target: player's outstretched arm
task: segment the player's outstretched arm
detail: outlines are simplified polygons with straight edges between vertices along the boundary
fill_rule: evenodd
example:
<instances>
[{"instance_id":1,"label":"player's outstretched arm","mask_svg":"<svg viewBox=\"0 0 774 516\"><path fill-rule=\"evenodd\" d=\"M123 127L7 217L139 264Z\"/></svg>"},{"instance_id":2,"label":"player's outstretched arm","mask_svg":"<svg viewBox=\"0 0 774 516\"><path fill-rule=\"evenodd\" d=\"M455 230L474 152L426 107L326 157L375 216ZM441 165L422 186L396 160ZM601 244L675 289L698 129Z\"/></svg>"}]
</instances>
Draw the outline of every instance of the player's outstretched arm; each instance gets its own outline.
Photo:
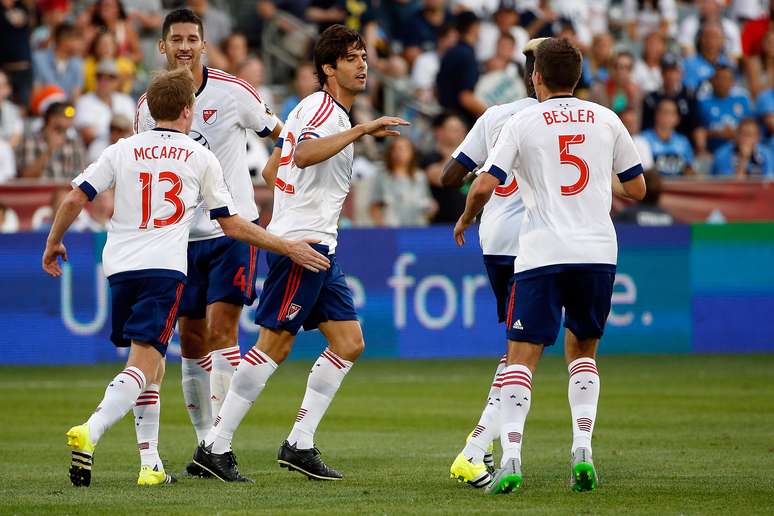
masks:
<instances>
[{"instance_id":1,"label":"player's outstretched arm","mask_svg":"<svg viewBox=\"0 0 774 516\"><path fill-rule=\"evenodd\" d=\"M42 268L50 275L54 277L61 276L62 270L58 258L62 257L63 261L67 261L67 252L63 242L63 238L65 233L79 215L85 205L89 201L87 195L79 188L74 188L65 198L57 211L47 239L46 246L42 259Z\"/></svg>"},{"instance_id":2,"label":"player's outstretched arm","mask_svg":"<svg viewBox=\"0 0 774 516\"><path fill-rule=\"evenodd\" d=\"M271 234L259 226L250 222L238 215L219 217L217 219L225 234L230 237L276 253L288 256L294 262L313 272L317 272L328 269L330 265L328 258L313 249L309 244L319 242L314 240L296 241L290 241Z\"/></svg>"},{"instance_id":3,"label":"player's outstretched arm","mask_svg":"<svg viewBox=\"0 0 774 516\"><path fill-rule=\"evenodd\" d=\"M459 247L465 244L464 233L469 226L473 224L475 218L481 211L489 200L496 187L499 185L500 181L497 177L488 173L481 173L473 183L467 195L465 209L456 224L454 230L454 238Z\"/></svg>"},{"instance_id":4,"label":"player's outstretched arm","mask_svg":"<svg viewBox=\"0 0 774 516\"><path fill-rule=\"evenodd\" d=\"M373 121L360 124L348 130L320 138L312 138L304 140L297 145L293 157L295 164L300 168L305 168L329 159L358 139L367 134L377 137L394 136L399 136L399 132L393 128L397 126L407 126L411 124L401 118L385 116Z\"/></svg>"},{"instance_id":5,"label":"player's outstretched arm","mask_svg":"<svg viewBox=\"0 0 774 516\"><path fill-rule=\"evenodd\" d=\"M465 165L464 165L454 158L449 158L444 167L441 178L441 183L443 187L450 188L460 188L465 182L467 177L470 173Z\"/></svg>"},{"instance_id":6,"label":"player's outstretched arm","mask_svg":"<svg viewBox=\"0 0 774 516\"><path fill-rule=\"evenodd\" d=\"M261 174L267 186L272 190L273 190L281 156L282 149L275 146L269 159L263 169Z\"/></svg>"}]
</instances>

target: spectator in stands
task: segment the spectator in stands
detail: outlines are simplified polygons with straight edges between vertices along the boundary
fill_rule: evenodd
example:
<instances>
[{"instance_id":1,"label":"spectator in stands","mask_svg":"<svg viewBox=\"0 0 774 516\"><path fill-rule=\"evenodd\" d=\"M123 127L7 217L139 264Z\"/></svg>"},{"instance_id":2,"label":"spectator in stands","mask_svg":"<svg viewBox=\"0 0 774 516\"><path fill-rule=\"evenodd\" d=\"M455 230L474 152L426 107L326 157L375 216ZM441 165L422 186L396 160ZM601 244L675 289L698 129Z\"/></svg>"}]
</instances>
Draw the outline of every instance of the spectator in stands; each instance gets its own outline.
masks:
<instances>
[{"instance_id":1,"label":"spectator in stands","mask_svg":"<svg viewBox=\"0 0 774 516\"><path fill-rule=\"evenodd\" d=\"M339 0L310 0L306 9L305 17L308 21L317 24L319 34L329 27L336 24L345 24L347 13L345 9L344 3Z\"/></svg>"},{"instance_id":2,"label":"spectator in stands","mask_svg":"<svg viewBox=\"0 0 774 516\"><path fill-rule=\"evenodd\" d=\"M72 6L70 0L39 0L38 7L41 17L41 23L31 34L30 42L33 49L38 50L48 48L50 44L54 32L57 27L66 21L71 16Z\"/></svg>"},{"instance_id":3,"label":"spectator in stands","mask_svg":"<svg viewBox=\"0 0 774 516\"><path fill-rule=\"evenodd\" d=\"M27 130L16 152L16 159L20 177L27 178L40 178L62 180L70 180L84 170L86 164L84 148L77 135L72 133L74 109L71 105L64 103L53 103L45 111L42 128L38 131Z\"/></svg>"},{"instance_id":4,"label":"spectator in stands","mask_svg":"<svg viewBox=\"0 0 774 516\"><path fill-rule=\"evenodd\" d=\"M112 32L116 38L118 56L127 58L136 64L140 63L142 59L142 53L139 42L139 37L133 26L129 23L126 11L120 0L97 0L93 7L91 21L92 27L96 30L91 36L92 40L100 30Z\"/></svg>"},{"instance_id":5,"label":"spectator in stands","mask_svg":"<svg viewBox=\"0 0 774 516\"><path fill-rule=\"evenodd\" d=\"M410 65L423 52L436 47L439 28L452 23L452 15L446 4L446 0L422 0L422 7L413 14L402 28L401 33L397 35L404 48L403 54ZM470 45L475 45L476 38L472 38Z\"/></svg>"},{"instance_id":6,"label":"spectator in stands","mask_svg":"<svg viewBox=\"0 0 774 516\"><path fill-rule=\"evenodd\" d=\"M736 130L741 120L752 115L749 97L743 89L735 86L735 78L733 69L729 66L719 65L711 81L712 89L712 94L699 101L699 114L701 126L697 132L697 151L702 152L705 148L713 152L726 142L733 141L736 135Z\"/></svg>"},{"instance_id":7,"label":"spectator in stands","mask_svg":"<svg viewBox=\"0 0 774 516\"><path fill-rule=\"evenodd\" d=\"M774 30L768 31L763 39L760 52L756 55L744 58L745 74L747 82L751 95L756 98L761 92L774 89Z\"/></svg>"},{"instance_id":8,"label":"spectator in stands","mask_svg":"<svg viewBox=\"0 0 774 516\"><path fill-rule=\"evenodd\" d=\"M513 40L514 44L513 53L509 60L517 63L522 66L526 63L522 49L529 39L527 31L519 25L519 15L516 9L516 0L500 0L497 9L492 17L492 21L482 21L476 51L478 62L485 62L494 57L497 43L503 35L508 34Z\"/></svg>"},{"instance_id":9,"label":"spectator in stands","mask_svg":"<svg viewBox=\"0 0 774 516\"><path fill-rule=\"evenodd\" d=\"M694 94L682 82L682 70L679 57L671 53L666 53L661 61L662 86L656 91L650 93L645 97L643 105L642 124L643 129L648 129L654 126L655 111L660 101L666 98L673 100L677 105L680 121L676 131L692 140L698 121L698 107Z\"/></svg>"},{"instance_id":10,"label":"spectator in stands","mask_svg":"<svg viewBox=\"0 0 774 516\"><path fill-rule=\"evenodd\" d=\"M749 177L774 177L774 157L769 146L761 143L760 130L756 121L752 118L745 118L740 123L735 135L734 141L722 145L715 153L715 159L712 171L713 175L724 176L732 175L740 178Z\"/></svg>"},{"instance_id":11,"label":"spectator in stands","mask_svg":"<svg viewBox=\"0 0 774 516\"><path fill-rule=\"evenodd\" d=\"M254 87L265 104L274 110L275 106L273 93L264 85L264 65L261 59L257 57L248 57L241 65L238 69L236 75L249 83Z\"/></svg>"},{"instance_id":12,"label":"spectator in stands","mask_svg":"<svg viewBox=\"0 0 774 516\"><path fill-rule=\"evenodd\" d=\"M132 119L123 114L113 114L110 121L109 128L108 137L99 136L88 146L87 155L88 162L95 162L104 149L115 143L120 139L130 137L133 133L133 124Z\"/></svg>"},{"instance_id":13,"label":"spectator in stands","mask_svg":"<svg viewBox=\"0 0 774 516\"><path fill-rule=\"evenodd\" d=\"M117 90L127 94L131 93L135 75L136 67L135 63L129 59L118 54L118 48L115 34L106 30L100 30L93 39L84 62L84 92L94 92L97 88L97 68L100 62L104 60L114 60L118 71L119 82Z\"/></svg>"},{"instance_id":14,"label":"spectator in stands","mask_svg":"<svg viewBox=\"0 0 774 516\"><path fill-rule=\"evenodd\" d=\"M135 109L135 103L131 97L117 91L119 78L117 65L114 60L105 59L100 62L96 70L97 84L95 92L83 95L76 104L76 111L74 123L80 134L83 143L89 148L93 142L98 141L97 145L100 146L109 140L109 132L110 122L114 114L120 114L133 120ZM92 155L97 151L89 149L89 154Z\"/></svg>"},{"instance_id":15,"label":"spectator in stands","mask_svg":"<svg viewBox=\"0 0 774 516\"><path fill-rule=\"evenodd\" d=\"M659 206L659 202L662 190L662 179L658 172L651 170L647 170L644 175L646 187L646 193L644 198L640 202L629 205L616 215L613 220L617 223L630 224L635 224L641 226L668 226L674 224L674 217L668 212Z\"/></svg>"},{"instance_id":16,"label":"spectator in stands","mask_svg":"<svg viewBox=\"0 0 774 516\"><path fill-rule=\"evenodd\" d=\"M290 113L298 104L305 97L317 91L318 87L318 83L316 78L314 65L311 63L301 63L296 69L294 81L294 93L287 97L281 107L280 112L281 121L286 121Z\"/></svg>"},{"instance_id":17,"label":"spectator in stands","mask_svg":"<svg viewBox=\"0 0 774 516\"><path fill-rule=\"evenodd\" d=\"M421 53L413 62L411 76L417 96L420 100L428 102L435 99L435 89L436 79L440 65L441 59L449 49L455 46L458 41L458 34L455 28L450 25L445 25L439 29L438 33L437 46L433 49Z\"/></svg>"},{"instance_id":18,"label":"spectator in stands","mask_svg":"<svg viewBox=\"0 0 774 516\"><path fill-rule=\"evenodd\" d=\"M465 12L458 14L455 21L460 38L457 44L446 52L441 61L440 67L436 80L436 85L439 104L446 109L459 114L469 127L486 110L487 106L482 100L476 97L474 91L479 78L478 63L475 56L474 46L477 40L480 23L476 15L471 12Z\"/></svg>"},{"instance_id":19,"label":"spectator in stands","mask_svg":"<svg viewBox=\"0 0 774 516\"><path fill-rule=\"evenodd\" d=\"M222 42L221 49L226 59L226 65L224 70L230 74L237 75L241 66L248 59L248 50L247 39L245 35L239 32L233 32Z\"/></svg>"},{"instance_id":20,"label":"spectator in stands","mask_svg":"<svg viewBox=\"0 0 774 516\"><path fill-rule=\"evenodd\" d=\"M654 163L653 156L651 152L650 147L647 142L643 137L641 133L641 127L638 114L634 107L629 107L618 115L632 138L639 155L643 168L647 170L653 167Z\"/></svg>"},{"instance_id":21,"label":"spectator in stands","mask_svg":"<svg viewBox=\"0 0 774 516\"><path fill-rule=\"evenodd\" d=\"M475 93L476 97L482 100L488 106L507 103L523 98L527 95L525 83L521 75L521 69L512 58L515 42L513 36L509 33L502 33L497 42L495 55L488 60L485 65L485 72L480 78L476 86Z\"/></svg>"},{"instance_id":22,"label":"spectator in stands","mask_svg":"<svg viewBox=\"0 0 774 516\"><path fill-rule=\"evenodd\" d=\"M222 69L227 65L226 58L220 50L220 46L232 31L231 19L225 12L210 4L209 0L188 0L188 7L198 16L202 19L204 30L204 39L207 44L207 65L217 68Z\"/></svg>"},{"instance_id":23,"label":"spectator in stands","mask_svg":"<svg viewBox=\"0 0 774 516\"><path fill-rule=\"evenodd\" d=\"M11 148L15 148L20 142L23 130L23 122L19 108L9 100L12 92L11 88L7 75L2 71L0 71L0 139L9 144Z\"/></svg>"},{"instance_id":24,"label":"spectator in stands","mask_svg":"<svg viewBox=\"0 0 774 516\"><path fill-rule=\"evenodd\" d=\"M126 0L125 4L128 20L138 34L139 45L142 57L141 67L147 70L153 70L162 67L165 63L158 51L158 41L164 15L164 2L160 0Z\"/></svg>"},{"instance_id":25,"label":"spectator in stands","mask_svg":"<svg viewBox=\"0 0 774 516\"><path fill-rule=\"evenodd\" d=\"M434 148L420 160L420 167L425 170L431 189L431 193L437 204L438 210L432 220L433 224L454 224L465 209L466 194L460 189L445 188L441 183L441 178L444 165L453 152L465 138L467 129L461 118L453 114L444 113L435 117L432 122Z\"/></svg>"},{"instance_id":26,"label":"spectator in stands","mask_svg":"<svg viewBox=\"0 0 774 516\"><path fill-rule=\"evenodd\" d=\"M605 32L594 35L589 54L583 61L580 89L587 89L597 82L604 83L609 79L609 68L613 58L613 52L614 42L613 38L609 33Z\"/></svg>"},{"instance_id":27,"label":"spectator in stands","mask_svg":"<svg viewBox=\"0 0 774 516\"><path fill-rule=\"evenodd\" d=\"M642 92L632 76L634 61L633 55L627 51L621 51L615 55L610 76L607 81L594 84L590 91L589 100L605 106L617 113L621 113L627 108L634 108L639 115L642 103Z\"/></svg>"},{"instance_id":28,"label":"spectator in stands","mask_svg":"<svg viewBox=\"0 0 774 516\"><path fill-rule=\"evenodd\" d=\"M645 95L657 90L662 86L661 62L666 52L666 43L664 38L660 32L652 32L645 37L642 55L642 59L637 59L634 66L633 75L634 81L638 84Z\"/></svg>"},{"instance_id":29,"label":"spectator in stands","mask_svg":"<svg viewBox=\"0 0 774 516\"><path fill-rule=\"evenodd\" d=\"M0 136L0 184L7 182L15 178L17 173L16 168L14 152L12 146L4 139Z\"/></svg>"},{"instance_id":30,"label":"spectator in stands","mask_svg":"<svg viewBox=\"0 0 774 516\"><path fill-rule=\"evenodd\" d=\"M696 14L684 18L679 27L678 41L686 54L700 53L701 49L695 46L697 40L701 46L701 33L709 23L720 28L723 42L721 48L727 57L736 62L742 54L741 42L739 26L735 21L723 16L724 7L722 0L695 0Z\"/></svg>"},{"instance_id":31,"label":"spectator in stands","mask_svg":"<svg viewBox=\"0 0 774 516\"><path fill-rule=\"evenodd\" d=\"M774 88L766 91L759 95L756 107L756 113L766 132L765 136L768 138L768 144L773 152L774 150Z\"/></svg>"},{"instance_id":32,"label":"spectator in stands","mask_svg":"<svg viewBox=\"0 0 774 516\"><path fill-rule=\"evenodd\" d=\"M0 203L0 233L8 234L17 232L19 229L19 224L18 217L12 209Z\"/></svg>"},{"instance_id":33,"label":"spectator in stands","mask_svg":"<svg viewBox=\"0 0 774 516\"><path fill-rule=\"evenodd\" d=\"M32 25L32 16L28 8L29 2L21 0L1 0L0 5L0 69L6 73L11 84L13 95L12 99L17 105L27 106L32 91L33 79L32 50L30 44L30 33Z\"/></svg>"},{"instance_id":34,"label":"spectator in stands","mask_svg":"<svg viewBox=\"0 0 774 516\"><path fill-rule=\"evenodd\" d=\"M675 131L679 123L679 112L676 104L673 100L666 98L661 100L657 107L654 128L643 131L642 137L648 144L655 163L655 170L663 176L681 176L694 174L692 163L694 159L693 150L690 142L687 137Z\"/></svg>"},{"instance_id":35,"label":"spectator in stands","mask_svg":"<svg viewBox=\"0 0 774 516\"><path fill-rule=\"evenodd\" d=\"M80 56L83 41L76 28L68 23L63 23L54 31L54 43L52 48L37 51L33 56L35 79L39 85L54 84L63 89L69 99L76 100L82 91L84 78L83 69L83 60Z\"/></svg>"},{"instance_id":36,"label":"spectator in stands","mask_svg":"<svg viewBox=\"0 0 774 516\"><path fill-rule=\"evenodd\" d=\"M686 59L683 64L684 72L683 78L684 84L698 95L700 94L699 88L714 75L715 69L718 65L732 66L732 63L724 53L724 36L721 26L715 22L706 22L699 32L697 54ZM706 0L711 2L716 0Z\"/></svg>"},{"instance_id":37,"label":"spectator in stands","mask_svg":"<svg viewBox=\"0 0 774 516\"><path fill-rule=\"evenodd\" d=\"M623 18L626 25L629 38L634 41L638 41L648 34L657 33L663 38L676 36L677 26L677 6L675 0L623 0Z\"/></svg>"},{"instance_id":38,"label":"spectator in stands","mask_svg":"<svg viewBox=\"0 0 774 516\"><path fill-rule=\"evenodd\" d=\"M410 140L405 137L399 137L390 141L385 151L384 167L376 174L372 191L370 215L376 226L407 227L426 226L436 207L429 190L426 176L417 166L416 152Z\"/></svg>"}]
</instances>

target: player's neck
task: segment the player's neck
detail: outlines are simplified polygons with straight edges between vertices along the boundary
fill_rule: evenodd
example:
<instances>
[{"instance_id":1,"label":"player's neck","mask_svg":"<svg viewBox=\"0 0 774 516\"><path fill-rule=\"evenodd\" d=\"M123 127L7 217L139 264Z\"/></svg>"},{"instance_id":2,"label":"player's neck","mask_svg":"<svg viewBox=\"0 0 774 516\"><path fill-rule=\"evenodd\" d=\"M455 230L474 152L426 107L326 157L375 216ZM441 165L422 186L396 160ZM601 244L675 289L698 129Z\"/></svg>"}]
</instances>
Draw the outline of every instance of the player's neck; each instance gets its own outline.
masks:
<instances>
[{"instance_id":1,"label":"player's neck","mask_svg":"<svg viewBox=\"0 0 774 516\"><path fill-rule=\"evenodd\" d=\"M185 120L179 119L174 121L158 121L156 125L156 129L165 130L171 130L179 132L185 134L187 133L187 125Z\"/></svg>"},{"instance_id":2,"label":"player's neck","mask_svg":"<svg viewBox=\"0 0 774 516\"><path fill-rule=\"evenodd\" d=\"M573 91L558 91L560 92L545 91L544 93L545 97L541 100L543 101L552 100L550 99L558 98L573 97Z\"/></svg>"},{"instance_id":3,"label":"player's neck","mask_svg":"<svg viewBox=\"0 0 774 516\"><path fill-rule=\"evenodd\" d=\"M192 72L196 89L197 93L201 87L203 80L203 74L204 66L200 64L193 67Z\"/></svg>"},{"instance_id":4,"label":"player's neck","mask_svg":"<svg viewBox=\"0 0 774 516\"><path fill-rule=\"evenodd\" d=\"M334 81L329 81L323 89L327 93L337 102L349 112L351 109L355 99L357 92L351 91L344 88Z\"/></svg>"}]
</instances>

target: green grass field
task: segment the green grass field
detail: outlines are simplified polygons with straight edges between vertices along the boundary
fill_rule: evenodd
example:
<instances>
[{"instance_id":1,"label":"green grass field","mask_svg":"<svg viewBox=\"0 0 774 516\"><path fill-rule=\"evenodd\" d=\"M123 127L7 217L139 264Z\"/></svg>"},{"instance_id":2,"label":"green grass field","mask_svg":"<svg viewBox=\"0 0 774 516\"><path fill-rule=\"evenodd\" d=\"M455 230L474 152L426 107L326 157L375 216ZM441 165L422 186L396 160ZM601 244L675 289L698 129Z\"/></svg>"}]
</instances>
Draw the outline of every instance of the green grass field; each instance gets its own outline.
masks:
<instances>
[{"instance_id":1,"label":"green grass field","mask_svg":"<svg viewBox=\"0 0 774 516\"><path fill-rule=\"evenodd\" d=\"M76 490L68 481L69 450L64 446L66 428L87 419L119 365L79 368L0 368L3 426L1 442L0 514L283 514L296 513L319 514L504 514L523 509L536 514L636 513L641 514L771 514L774 506L774 355L747 356L625 356L601 358L602 392L594 442L594 457L603 482L593 493L572 493L567 484L571 431L566 396L567 373L559 357L546 357L535 379L531 414L526 426L523 456L525 483L519 493L493 498L448 478L448 467L479 416L495 360L393 361L366 360L354 367L317 434L318 444L330 464L344 472L346 480L336 483L313 482L280 469L275 463L276 451L291 426L302 397L310 361L288 363L279 369L234 438L241 471L257 480L255 485L232 485L209 480L184 480L173 486L141 488L135 485L139 465L130 414L107 434L96 449L93 486ZM195 439L182 402L179 367L170 366L162 393L161 453L170 470L179 472L193 452Z\"/></svg>"}]
</instances>

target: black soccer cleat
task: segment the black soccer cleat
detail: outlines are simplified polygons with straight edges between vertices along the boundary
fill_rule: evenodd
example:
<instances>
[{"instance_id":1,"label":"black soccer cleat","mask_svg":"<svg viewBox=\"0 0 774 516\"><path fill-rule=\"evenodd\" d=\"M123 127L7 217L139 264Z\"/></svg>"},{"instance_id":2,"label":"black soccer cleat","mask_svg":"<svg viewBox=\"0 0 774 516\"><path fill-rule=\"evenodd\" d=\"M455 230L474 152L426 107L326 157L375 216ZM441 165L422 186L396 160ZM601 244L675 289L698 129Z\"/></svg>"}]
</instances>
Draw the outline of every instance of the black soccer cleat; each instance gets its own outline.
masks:
<instances>
[{"instance_id":1,"label":"black soccer cleat","mask_svg":"<svg viewBox=\"0 0 774 516\"><path fill-rule=\"evenodd\" d=\"M197 448L193 457L193 463L206 472L224 482L245 482L254 483L254 480L240 475L237 466L237 460L232 450L222 454L216 454L211 452L212 445L205 447L203 441Z\"/></svg>"},{"instance_id":2,"label":"black soccer cleat","mask_svg":"<svg viewBox=\"0 0 774 516\"><path fill-rule=\"evenodd\" d=\"M285 440L279 449L277 461L281 467L286 468L290 471L297 471L305 475L310 479L315 480L341 480L344 476L334 469L326 465L321 458L319 450L315 447L308 449L298 449Z\"/></svg>"},{"instance_id":3,"label":"black soccer cleat","mask_svg":"<svg viewBox=\"0 0 774 516\"><path fill-rule=\"evenodd\" d=\"M93 465L93 456L87 453L73 450L71 453L72 457L69 472L70 479L72 484L77 487L89 487L91 480L91 469Z\"/></svg>"},{"instance_id":4,"label":"black soccer cleat","mask_svg":"<svg viewBox=\"0 0 774 516\"><path fill-rule=\"evenodd\" d=\"M188 478L211 478L214 476L208 472L192 461L187 464L186 467L181 476Z\"/></svg>"}]
</instances>

